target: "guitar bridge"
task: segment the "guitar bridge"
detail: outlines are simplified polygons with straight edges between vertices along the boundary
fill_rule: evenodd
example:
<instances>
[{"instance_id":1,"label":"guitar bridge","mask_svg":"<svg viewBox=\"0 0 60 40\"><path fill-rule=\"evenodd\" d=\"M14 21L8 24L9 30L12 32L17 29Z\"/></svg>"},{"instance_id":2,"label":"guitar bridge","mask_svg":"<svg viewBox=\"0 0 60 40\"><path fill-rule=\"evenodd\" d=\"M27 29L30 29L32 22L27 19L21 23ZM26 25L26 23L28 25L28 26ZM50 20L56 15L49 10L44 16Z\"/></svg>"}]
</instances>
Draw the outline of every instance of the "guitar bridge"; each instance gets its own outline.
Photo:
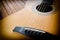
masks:
<instances>
[{"instance_id":1,"label":"guitar bridge","mask_svg":"<svg viewBox=\"0 0 60 40\"><path fill-rule=\"evenodd\" d=\"M32 38L35 39L54 39L55 37L56 36L49 33L42 30L35 29L35 28L23 27L15 27L13 31L16 32L20 33L27 36Z\"/></svg>"}]
</instances>

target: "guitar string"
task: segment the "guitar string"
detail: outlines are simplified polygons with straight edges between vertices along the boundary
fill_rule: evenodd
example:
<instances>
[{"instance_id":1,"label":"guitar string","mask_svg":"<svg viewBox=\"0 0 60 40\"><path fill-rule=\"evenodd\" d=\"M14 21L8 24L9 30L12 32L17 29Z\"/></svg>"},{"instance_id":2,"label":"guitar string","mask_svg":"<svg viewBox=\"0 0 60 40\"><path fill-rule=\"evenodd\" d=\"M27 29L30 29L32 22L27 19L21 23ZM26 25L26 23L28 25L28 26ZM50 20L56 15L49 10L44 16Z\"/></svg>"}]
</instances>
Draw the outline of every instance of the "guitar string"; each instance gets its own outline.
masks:
<instances>
[{"instance_id":1,"label":"guitar string","mask_svg":"<svg viewBox=\"0 0 60 40\"><path fill-rule=\"evenodd\" d=\"M42 11L42 7L43 7L42 4L42 2L40 6L41 6L40 8L41 10L39 11Z\"/></svg>"},{"instance_id":2,"label":"guitar string","mask_svg":"<svg viewBox=\"0 0 60 40\"><path fill-rule=\"evenodd\" d=\"M39 4L37 9L39 12L39 5L41 10L43 10L41 8L42 6L42 2L40 6Z\"/></svg>"},{"instance_id":3,"label":"guitar string","mask_svg":"<svg viewBox=\"0 0 60 40\"><path fill-rule=\"evenodd\" d=\"M41 13L42 12L46 11L44 10L45 8L45 4L46 3L42 2L42 7L43 5Z\"/></svg>"},{"instance_id":4,"label":"guitar string","mask_svg":"<svg viewBox=\"0 0 60 40\"><path fill-rule=\"evenodd\" d=\"M44 8L43 12L45 12L46 8L47 4L46 6L44 2Z\"/></svg>"}]
</instances>

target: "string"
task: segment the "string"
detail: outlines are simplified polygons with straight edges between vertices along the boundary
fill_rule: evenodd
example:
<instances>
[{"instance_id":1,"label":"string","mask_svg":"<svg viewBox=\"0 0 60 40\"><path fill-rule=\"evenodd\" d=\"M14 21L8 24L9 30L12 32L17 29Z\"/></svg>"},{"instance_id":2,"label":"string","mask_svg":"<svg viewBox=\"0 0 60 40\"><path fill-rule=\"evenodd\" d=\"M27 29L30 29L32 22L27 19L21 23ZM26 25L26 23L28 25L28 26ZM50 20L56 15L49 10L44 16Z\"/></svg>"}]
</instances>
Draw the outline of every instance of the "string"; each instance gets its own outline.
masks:
<instances>
[{"instance_id":1,"label":"string","mask_svg":"<svg viewBox=\"0 0 60 40\"><path fill-rule=\"evenodd\" d=\"M44 2L44 8L43 12L45 12L46 6Z\"/></svg>"}]
</instances>

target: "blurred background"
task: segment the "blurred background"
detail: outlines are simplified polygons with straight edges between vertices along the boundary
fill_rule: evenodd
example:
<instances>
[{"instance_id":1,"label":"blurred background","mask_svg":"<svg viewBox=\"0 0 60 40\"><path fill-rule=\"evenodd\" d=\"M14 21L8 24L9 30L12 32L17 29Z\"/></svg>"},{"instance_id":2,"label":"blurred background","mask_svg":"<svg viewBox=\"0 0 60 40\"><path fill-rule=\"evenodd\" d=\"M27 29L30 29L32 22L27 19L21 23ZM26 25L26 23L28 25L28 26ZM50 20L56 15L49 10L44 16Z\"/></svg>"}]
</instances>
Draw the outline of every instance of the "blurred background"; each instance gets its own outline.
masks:
<instances>
[{"instance_id":1,"label":"blurred background","mask_svg":"<svg viewBox=\"0 0 60 40\"><path fill-rule=\"evenodd\" d=\"M1 4L0 9L1 9L0 12L1 10L0 15L0 19L5 17L18 11L22 9L23 8L24 8L26 0L4 0L0 1L0 6Z\"/></svg>"}]
</instances>

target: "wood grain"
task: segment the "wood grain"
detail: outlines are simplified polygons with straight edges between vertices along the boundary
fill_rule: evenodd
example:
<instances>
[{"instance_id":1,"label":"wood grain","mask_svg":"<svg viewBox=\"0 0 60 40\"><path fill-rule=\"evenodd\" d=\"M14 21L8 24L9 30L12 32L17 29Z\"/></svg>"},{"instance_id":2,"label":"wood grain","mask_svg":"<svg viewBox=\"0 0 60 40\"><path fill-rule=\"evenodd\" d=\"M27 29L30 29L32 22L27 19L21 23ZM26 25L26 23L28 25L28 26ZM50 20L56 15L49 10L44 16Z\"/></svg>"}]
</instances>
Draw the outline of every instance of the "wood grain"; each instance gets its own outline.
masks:
<instances>
[{"instance_id":1,"label":"wood grain","mask_svg":"<svg viewBox=\"0 0 60 40\"><path fill-rule=\"evenodd\" d=\"M1 9L2 7L1 11L2 13L1 14L3 18L7 17L9 15L21 10L24 6L25 4L25 0L3 0L1 3Z\"/></svg>"}]
</instances>

